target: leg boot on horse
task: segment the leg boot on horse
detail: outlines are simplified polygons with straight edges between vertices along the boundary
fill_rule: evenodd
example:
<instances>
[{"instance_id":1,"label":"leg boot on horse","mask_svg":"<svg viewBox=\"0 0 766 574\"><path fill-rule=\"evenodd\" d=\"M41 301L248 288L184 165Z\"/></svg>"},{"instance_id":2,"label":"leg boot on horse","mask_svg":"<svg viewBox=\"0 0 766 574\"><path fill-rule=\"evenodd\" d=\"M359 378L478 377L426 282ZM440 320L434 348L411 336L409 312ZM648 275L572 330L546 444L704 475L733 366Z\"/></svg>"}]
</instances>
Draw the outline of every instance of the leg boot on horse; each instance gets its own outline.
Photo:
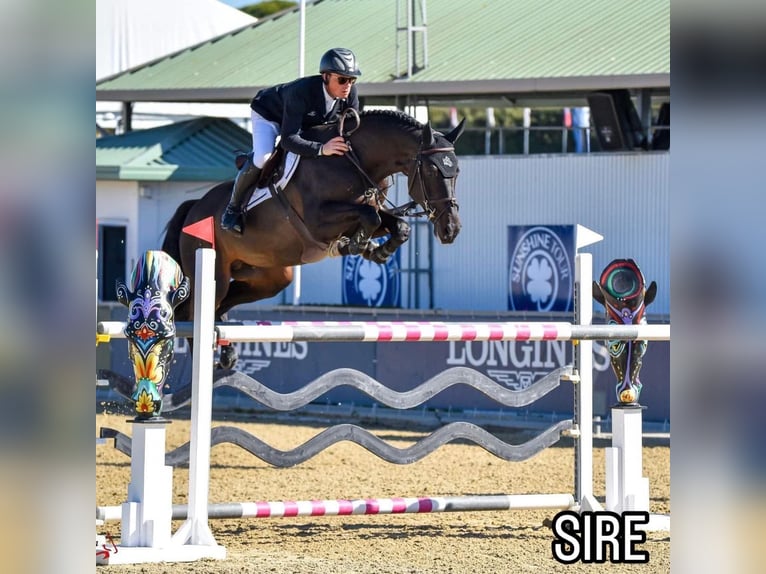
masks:
<instances>
[{"instance_id":1,"label":"leg boot on horse","mask_svg":"<svg viewBox=\"0 0 766 574\"><path fill-rule=\"evenodd\" d=\"M260 175L261 170L255 166L252 160L252 154L249 154L244 164L240 170L235 180L231 197L229 202L222 216L221 223L222 230L229 230L241 235L243 233L246 211L245 207L251 196Z\"/></svg>"}]
</instances>

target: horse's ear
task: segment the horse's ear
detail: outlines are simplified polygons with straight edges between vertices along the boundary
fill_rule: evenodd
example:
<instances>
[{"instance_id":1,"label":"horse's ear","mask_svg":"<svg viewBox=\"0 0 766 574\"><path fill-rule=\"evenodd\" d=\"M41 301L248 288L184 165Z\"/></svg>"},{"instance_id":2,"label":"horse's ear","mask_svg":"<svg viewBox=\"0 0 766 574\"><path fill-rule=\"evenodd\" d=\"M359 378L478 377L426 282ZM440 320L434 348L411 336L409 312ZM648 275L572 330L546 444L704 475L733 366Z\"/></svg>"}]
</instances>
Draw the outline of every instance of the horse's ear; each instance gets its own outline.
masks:
<instances>
[{"instance_id":1,"label":"horse's ear","mask_svg":"<svg viewBox=\"0 0 766 574\"><path fill-rule=\"evenodd\" d=\"M454 144L456 140L460 137L464 130L465 118L463 118L457 126L449 133L444 136L449 141Z\"/></svg>"},{"instance_id":2,"label":"horse's ear","mask_svg":"<svg viewBox=\"0 0 766 574\"><path fill-rule=\"evenodd\" d=\"M116 280L116 292L117 300L122 304L128 308L130 302L133 298L133 293L130 293L125 283L120 280Z\"/></svg>"},{"instance_id":3,"label":"horse's ear","mask_svg":"<svg viewBox=\"0 0 766 574\"><path fill-rule=\"evenodd\" d=\"M430 122L427 122L424 127L422 133L422 146L425 148L433 146L435 143L433 132L430 125Z\"/></svg>"},{"instance_id":4,"label":"horse's ear","mask_svg":"<svg viewBox=\"0 0 766 574\"><path fill-rule=\"evenodd\" d=\"M592 285L592 297L598 302L603 305L605 305L605 299L599 283L593 280Z\"/></svg>"},{"instance_id":5,"label":"horse's ear","mask_svg":"<svg viewBox=\"0 0 766 574\"><path fill-rule=\"evenodd\" d=\"M170 296L170 302L172 307L175 308L189 297L190 293L190 283L188 277L184 276L183 279L177 288L173 290Z\"/></svg>"},{"instance_id":6,"label":"horse's ear","mask_svg":"<svg viewBox=\"0 0 766 574\"><path fill-rule=\"evenodd\" d=\"M657 285L655 281L652 281L646 292L644 296L644 304L647 306L652 303L655 299L657 292Z\"/></svg>"}]
</instances>

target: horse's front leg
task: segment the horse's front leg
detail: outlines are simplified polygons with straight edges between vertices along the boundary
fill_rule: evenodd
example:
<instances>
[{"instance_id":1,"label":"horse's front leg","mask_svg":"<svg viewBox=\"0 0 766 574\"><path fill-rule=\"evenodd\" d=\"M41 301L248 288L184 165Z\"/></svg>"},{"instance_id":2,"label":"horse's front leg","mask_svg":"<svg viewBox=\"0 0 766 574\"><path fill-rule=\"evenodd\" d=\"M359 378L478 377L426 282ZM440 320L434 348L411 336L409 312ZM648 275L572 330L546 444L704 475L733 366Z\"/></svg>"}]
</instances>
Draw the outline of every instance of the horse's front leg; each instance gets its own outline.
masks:
<instances>
[{"instance_id":1,"label":"horse's front leg","mask_svg":"<svg viewBox=\"0 0 766 574\"><path fill-rule=\"evenodd\" d=\"M376 263L383 264L395 253L397 249L409 239L410 231L410 225L403 219L386 212L379 213L382 223L381 227L390 233L390 238L380 245L366 250L362 253L362 257Z\"/></svg>"},{"instance_id":2,"label":"horse's front leg","mask_svg":"<svg viewBox=\"0 0 766 574\"><path fill-rule=\"evenodd\" d=\"M374 233L381 225L381 219L378 213L374 208L365 205L360 207L359 216L358 227L354 233L350 236L348 246L348 254L353 255L357 255L364 254L367 250Z\"/></svg>"},{"instance_id":3,"label":"horse's front leg","mask_svg":"<svg viewBox=\"0 0 766 574\"><path fill-rule=\"evenodd\" d=\"M310 229L315 237L320 238L324 237L338 239L338 255L358 255L364 253L373 234L381 226L381 219L376 209L368 205L349 204L337 202L327 202L321 206L322 217L323 221L320 225L314 225L315 229Z\"/></svg>"}]
</instances>

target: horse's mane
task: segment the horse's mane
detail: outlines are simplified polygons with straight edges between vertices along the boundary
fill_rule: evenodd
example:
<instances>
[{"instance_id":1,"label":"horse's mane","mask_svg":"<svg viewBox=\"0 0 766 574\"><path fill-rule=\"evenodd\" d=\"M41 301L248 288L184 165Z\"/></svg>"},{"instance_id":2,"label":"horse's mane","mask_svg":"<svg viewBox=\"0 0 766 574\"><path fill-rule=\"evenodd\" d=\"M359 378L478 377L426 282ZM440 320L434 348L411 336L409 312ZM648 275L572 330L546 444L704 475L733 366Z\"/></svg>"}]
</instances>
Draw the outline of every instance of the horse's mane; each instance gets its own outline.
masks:
<instances>
[{"instance_id":1,"label":"horse's mane","mask_svg":"<svg viewBox=\"0 0 766 574\"><path fill-rule=\"evenodd\" d=\"M422 129L423 125L411 116L403 112L396 110L365 110L360 113L360 117L362 121L366 118L373 117L388 117L406 126L415 129Z\"/></svg>"},{"instance_id":2,"label":"horse's mane","mask_svg":"<svg viewBox=\"0 0 766 574\"><path fill-rule=\"evenodd\" d=\"M360 112L360 121L363 126L366 120L382 120L392 122L410 132L417 130L421 130L424 126L413 117L403 112L396 110L381 110L373 109ZM308 138L316 137L318 141L326 141L333 135L338 135L332 131L337 130L338 121L328 124L321 124L310 128L306 130L306 134L315 134Z\"/></svg>"}]
</instances>

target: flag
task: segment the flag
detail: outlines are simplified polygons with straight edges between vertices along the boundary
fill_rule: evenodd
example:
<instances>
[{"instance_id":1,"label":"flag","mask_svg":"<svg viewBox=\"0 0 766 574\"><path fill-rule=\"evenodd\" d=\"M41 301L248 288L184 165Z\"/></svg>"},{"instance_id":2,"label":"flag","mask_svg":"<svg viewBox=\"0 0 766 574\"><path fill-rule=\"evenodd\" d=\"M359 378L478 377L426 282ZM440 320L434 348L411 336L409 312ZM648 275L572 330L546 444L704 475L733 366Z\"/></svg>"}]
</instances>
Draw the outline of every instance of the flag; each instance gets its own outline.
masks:
<instances>
[{"instance_id":1,"label":"flag","mask_svg":"<svg viewBox=\"0 0 766 574\"><path fill-rule=\"evenodd\" d=\"M182 228L182 231L190 235L211 243L211 247L215 250L214 225L214 221L213 216L211 216Z\"/></svg>"}]
</instances>

